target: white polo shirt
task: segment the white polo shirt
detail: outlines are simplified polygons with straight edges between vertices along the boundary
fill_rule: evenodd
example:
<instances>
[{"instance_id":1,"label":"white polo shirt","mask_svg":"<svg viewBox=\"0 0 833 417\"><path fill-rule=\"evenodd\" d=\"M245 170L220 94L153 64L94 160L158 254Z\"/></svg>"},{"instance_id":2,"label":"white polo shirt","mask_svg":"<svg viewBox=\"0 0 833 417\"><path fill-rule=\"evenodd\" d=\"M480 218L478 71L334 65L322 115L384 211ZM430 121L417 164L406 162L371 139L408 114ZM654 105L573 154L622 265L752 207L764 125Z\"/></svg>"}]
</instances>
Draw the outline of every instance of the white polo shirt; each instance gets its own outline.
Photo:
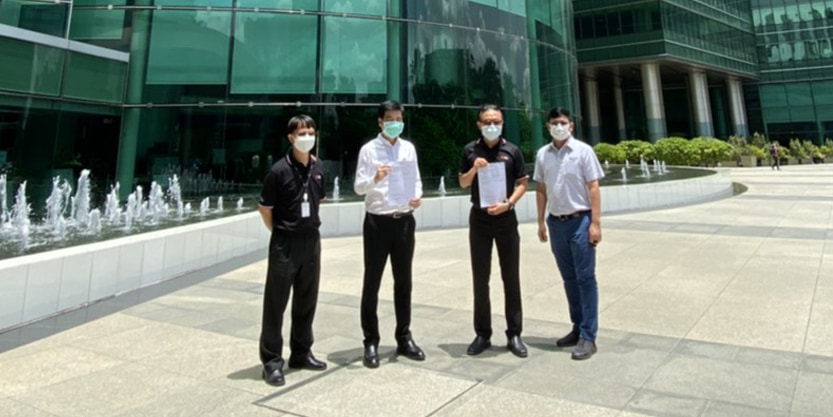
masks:
<instances>
[{"instance_id":1,"label":"white polo shirt","mask_svg":"<svg viewBox=\"0 0 833 417\"><path fill-rule=\"evenodd\" d=\"M548 203L548 212L555 216L571 214L578 211L591 210L591 205L587 183L604 178L604 172L591 146L572 137L565 142L560 151L551 143L544 146L537 152L535 164L533 180L545 184Z\"/></svg>"}]
</instances>

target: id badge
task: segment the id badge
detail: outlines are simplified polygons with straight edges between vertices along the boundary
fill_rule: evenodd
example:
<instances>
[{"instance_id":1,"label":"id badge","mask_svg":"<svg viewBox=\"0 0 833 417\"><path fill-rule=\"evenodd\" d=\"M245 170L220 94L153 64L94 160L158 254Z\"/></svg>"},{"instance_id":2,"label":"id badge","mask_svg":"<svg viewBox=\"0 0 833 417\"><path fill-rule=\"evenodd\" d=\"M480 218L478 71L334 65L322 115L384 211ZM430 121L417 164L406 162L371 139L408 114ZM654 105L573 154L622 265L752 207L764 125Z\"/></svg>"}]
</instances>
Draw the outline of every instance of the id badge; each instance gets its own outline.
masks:
<instances>
[{"instance_id":1,"label":"id badge","mask_svg":"<svg viewBox=\"0 0 833 417\"><path fill-rule=\"evenodd\" d=\"M301 216L302 218L306 218L310 217L310 203L308 202L302 202L301 205Z\"/></svg>"}]
</instances>

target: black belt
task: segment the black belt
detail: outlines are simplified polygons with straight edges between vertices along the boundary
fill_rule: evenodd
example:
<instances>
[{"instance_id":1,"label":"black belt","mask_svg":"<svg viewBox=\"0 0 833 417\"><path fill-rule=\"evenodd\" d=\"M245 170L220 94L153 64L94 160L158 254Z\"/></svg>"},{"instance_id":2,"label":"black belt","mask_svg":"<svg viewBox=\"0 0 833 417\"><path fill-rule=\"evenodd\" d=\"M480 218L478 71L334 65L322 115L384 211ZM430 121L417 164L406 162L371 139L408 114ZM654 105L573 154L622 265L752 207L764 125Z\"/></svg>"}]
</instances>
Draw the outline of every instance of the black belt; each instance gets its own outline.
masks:
<instances>
[{"instance_id":1,"label":"black belt","mask_svg":"<svg viewBox=\"0 0 833 417\"><path fill-rule=\"evenodd\" d=\"M590 210L582 210L584 211L579 211L569 214L561 215L557 215L549 214L549 217L553 219L558 220L563 222L568 220L577 218L585 214L587 214L591 212Z\"/></svg>"},{"instance_id":2,"label":"black belt","mask_svg":"<svg viewBox=\"0 0 833 417\"><path fill-rule=\"evenodd\" d=\"M412 215L413 211L409 211L405 212L397 212L382 214L375 214L371 213L372 215L380 217L384 217L396 219L404 218Z\"/></svg>"}]
</instances>

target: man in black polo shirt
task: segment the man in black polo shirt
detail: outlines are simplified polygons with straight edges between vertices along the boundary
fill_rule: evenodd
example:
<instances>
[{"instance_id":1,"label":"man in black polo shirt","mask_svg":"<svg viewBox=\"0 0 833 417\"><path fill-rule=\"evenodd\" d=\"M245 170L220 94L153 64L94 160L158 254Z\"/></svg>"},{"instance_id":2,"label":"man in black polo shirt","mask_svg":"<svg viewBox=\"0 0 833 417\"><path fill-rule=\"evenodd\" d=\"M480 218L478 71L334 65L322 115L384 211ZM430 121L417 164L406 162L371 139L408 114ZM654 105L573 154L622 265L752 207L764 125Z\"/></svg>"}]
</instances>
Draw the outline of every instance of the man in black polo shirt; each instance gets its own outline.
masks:
<instances>
[{"instance_id":1,"label":"man in black polo shirt","mask_svg":"<svg viewBox=\"0 0 833 417\"><path fill-rule=\"evenodd\" d=\"M527 357L527 350L520 337L522 329L522 312L519 273L520 238L517 230L518 222L514 207L527 190L528 178L520 149L502 137L503 111L496 105L485 105L479 109L477 125L482 136L464 147L458 180L462 188L472 187L469 237L474 293L474 325L476 337L467 350L468 355L478 355L491 346L490 338L492 334L489 283L493 241L497 246L505 297L505 313L507 324L507 348L518 357ZM481 208L480 190L477 171L495 163L502 163L505 168L506 186L506 200Z\"/></svg>"},{"instance_id":2,"label":"man in black polo shirt","mask_svg":"<svg viewBox=\"0 0 833 417\"><path fill-rule=\"evenodd\" d=\"M272 166L264 181L258 209L266 226L271 232L269 247L268 269L264 296L262 330L260 340L260 357L264 366L263 377L266 382L273 385L284 385L282 349L283 345L282 330L283 316L291 290L293 294L291 317L289 368L326 369L327 364L316 359L311 352L313 337L312 325L318 297L320 266L319 201L325 197L324 180L321 164L310 153L315 144L316 127L312 117L299 114L291 119L288 126L288 139L293 149Z\"/></svg>"}]
</instances>

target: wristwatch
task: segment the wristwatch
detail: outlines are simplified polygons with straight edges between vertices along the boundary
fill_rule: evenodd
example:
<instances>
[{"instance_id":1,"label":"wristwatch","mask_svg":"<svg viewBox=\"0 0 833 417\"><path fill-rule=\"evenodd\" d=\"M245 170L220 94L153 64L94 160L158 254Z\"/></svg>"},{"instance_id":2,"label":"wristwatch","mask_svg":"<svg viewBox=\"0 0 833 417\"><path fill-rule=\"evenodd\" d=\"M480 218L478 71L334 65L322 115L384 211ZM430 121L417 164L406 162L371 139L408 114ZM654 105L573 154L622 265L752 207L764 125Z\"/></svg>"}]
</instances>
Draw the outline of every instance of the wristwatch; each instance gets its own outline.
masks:
<instances>
[{"instance_id":1,"label":"wristwatch","mask_svg":"<svg viewBox=\"0 0 833 417\"><path fill-rule=\"evenodd\" d=\"M515 206L515 204L508 199L507 199L503 201L505 202L503 203L508 203L509 205L509 209L507 210L514 210Z\"/></svg>"}]
</instances>

